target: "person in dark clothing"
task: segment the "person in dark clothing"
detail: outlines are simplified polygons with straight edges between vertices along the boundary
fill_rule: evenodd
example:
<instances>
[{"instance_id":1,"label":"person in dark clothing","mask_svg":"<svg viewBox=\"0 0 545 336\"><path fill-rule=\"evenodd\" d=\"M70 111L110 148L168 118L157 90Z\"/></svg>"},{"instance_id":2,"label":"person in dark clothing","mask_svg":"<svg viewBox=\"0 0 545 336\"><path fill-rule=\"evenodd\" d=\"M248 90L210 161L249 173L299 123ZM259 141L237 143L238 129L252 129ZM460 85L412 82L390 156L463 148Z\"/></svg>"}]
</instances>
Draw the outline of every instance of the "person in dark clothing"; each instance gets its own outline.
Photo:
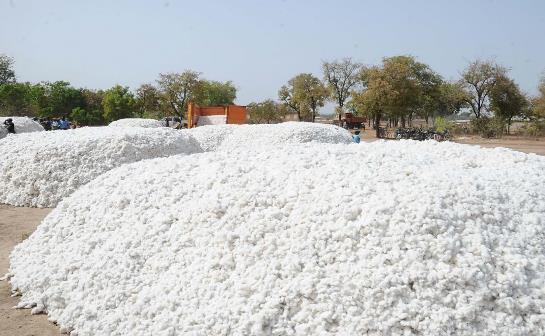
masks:
<instances>
[{"instance_id":1,"label":"person in dark clothing","mask_svg":"<svg viewBox=\"0 0 545 336\"><path fill-rule=\"evenodd\" d=\"M4 125L8 132L9 133L15 134L15 126L12 119L10 118L9 118L4 121Z\"/></svg>"}]
</instances>

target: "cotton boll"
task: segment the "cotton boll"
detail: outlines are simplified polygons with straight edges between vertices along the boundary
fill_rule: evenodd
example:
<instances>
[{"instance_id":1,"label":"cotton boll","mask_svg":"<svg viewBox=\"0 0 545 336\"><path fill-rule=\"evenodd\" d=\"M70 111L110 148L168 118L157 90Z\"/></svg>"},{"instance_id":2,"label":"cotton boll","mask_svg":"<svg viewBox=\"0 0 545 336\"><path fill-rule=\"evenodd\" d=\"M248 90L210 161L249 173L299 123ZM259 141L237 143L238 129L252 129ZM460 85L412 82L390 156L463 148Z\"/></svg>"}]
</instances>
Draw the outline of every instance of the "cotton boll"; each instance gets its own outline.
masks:
<instances>
[{"instance_id":1,"label":"cotton boll","mask_svg":"<svg viewBox=\"0 0 545 336\"><path fill-rule=\"evenodd\" d=\"M7 154L0 157L0 203L4 203L19 206L51 207L56 205L61 199L69 195L82 185L99 175L123 164L141 160L178 154L189 154L202 151L194 139L188 134L167 128L157 129L105 127L95 127L61 131L28 133L7 137L0 142L0 151Z\"/></svg>"},{"instance_id":2,"label":"cotton boll","mask_svg":"<svg viewBox=\"0 0 545 336\"><path fill-rule=\"evenodd\" d=\"M120 119L112 122L107 126L112 127L136 127L153 128L157 128L165 126L159 121L154 119L136 118L123 118L125 119Z\"/></svg>"},{"instance_id":3,"label":"cotton boll","mask_svg":"<svg viewBox=\"0 0 545 336\"><path fill-rule=\"evenodd\" d=\"M31 236L16 247L10 258L11 288L22 293L21 303L29 307L42 304L50 317L79 335L139 335L184 334L207 335L463 335L541 335L544 329L545 230L540 219L545 216L545 158L509 151L497 151L449 143L399 141L354 145L314 143L270 146L253 145L237 149L146 160L117 167L97 177L59 203ZM416 173L406 175L408 165Z\"/></svg>"}]
</instances>

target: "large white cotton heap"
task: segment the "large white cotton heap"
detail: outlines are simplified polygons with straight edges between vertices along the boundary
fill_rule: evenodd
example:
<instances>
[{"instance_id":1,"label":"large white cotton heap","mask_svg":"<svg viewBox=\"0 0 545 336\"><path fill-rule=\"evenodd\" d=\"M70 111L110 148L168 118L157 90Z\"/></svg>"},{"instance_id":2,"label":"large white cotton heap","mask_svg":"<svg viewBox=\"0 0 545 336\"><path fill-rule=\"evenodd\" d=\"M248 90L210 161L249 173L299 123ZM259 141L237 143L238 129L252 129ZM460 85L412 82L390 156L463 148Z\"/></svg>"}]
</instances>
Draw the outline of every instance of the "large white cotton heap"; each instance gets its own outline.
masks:
<instances>
[{"instance_id":1,"label":"large white cotton heap","mask_svg":"<svg viewBox=\"0 0 545 336\"><path fill-rule=\"evenodd\" d=\"M34 312L44 311L64 329L83 335L517 335L543 335L545 324L545 158L506 150L488 150L448 143L400 141L353 145L306 144L262 151L240 150L150 160L123 166L98 177L59 204L30 237L15 248L11 256L11 285L22 294L20 307L34 307Z\"/></svg>"},{"instance_id":2,"label":"large white cotton heap","mask_svg":"<svg viewBox=\"0 0 545 336\"><path fill-rule=\"evenodd\" d=\"M97 128L82 128L73 130L30 133L6 138L0 141L0 166L0 203L19 206L52 207L79 187L102 173L126 163L130 163L141 160L185 153L189 154L201 151L200 147L190 135L168 129L96 127Z\"/></svg>"},{"instance_id":3,"label":"large white cotton heap","mask_svg":"<svg viewBox=\"0 0 545 336\"><path fill-rule=\"evenodd\" d=\"M157 128L165 126L159 121L154 119L134 118L126 118L124 119L120 119L112 122L107 126L116 127L136 127L153 128Z\"/></svg>"},{"instance_id":4,"label":"large white cotton heap","mask_svg":"<svg viewBox=\"0 0 545 336\"><path fill-rule=\"evenodd\" d=\"M190 130L189 131L198 141L203 149L207 151L216 150L232 150L244 147L276 147L287 144L292 144L313 142L338 144L342 143L347 144L352 142L351 134L347 131L337 126L313 123L299 122L285 122L287 123L273 124L239 125L218 125L197 127Z\"/></svg>"},{"instance_id":5,"label":"large white cotton heap","mask_svg":"<svg viewBox=\"0 0 545 336\"><path fill-rule=\"evenodd\" d=\"M14 125L16 134L23 133L37 132L44 131L44 128L37 122L27 117L4 117L0 117L0 139L5 138L8 134L4 126L4 121L9 118L13 120Z\"/></svg>"}]
</instances>

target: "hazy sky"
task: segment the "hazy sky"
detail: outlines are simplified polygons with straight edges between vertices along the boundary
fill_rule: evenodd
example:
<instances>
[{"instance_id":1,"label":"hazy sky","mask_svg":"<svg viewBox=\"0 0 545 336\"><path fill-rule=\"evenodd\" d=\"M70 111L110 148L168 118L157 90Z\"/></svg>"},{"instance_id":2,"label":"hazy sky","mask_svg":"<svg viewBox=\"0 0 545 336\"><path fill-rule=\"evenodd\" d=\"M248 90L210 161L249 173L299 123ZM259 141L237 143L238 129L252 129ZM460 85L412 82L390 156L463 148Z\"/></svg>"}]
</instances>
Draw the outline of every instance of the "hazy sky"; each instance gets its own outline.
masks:
<instances>
[{"instance_id":1,"label":"hazy sky","mask_svg":"<svg viewBox=\"0 0 545 336\"><path fill-rule=\"evenodd\" d=\"M187 68L200 71L206 79L232 80L239 90L237 102L243 104L268 98L276 98L279 87L297 73L310 72L321 77L321 61L350 56L366 64L376 64L385 56L412 54L447 78L454 78L474 58L492 58L511 68L511 74L525 91L535 94L539 78L545 69L545 0L481 1L477 0L453 1L317 1L290 0L248 1L227 0L223 1L47 1L0 0L0 52L15 57L18 79L22 81L66 80L79 87L107 88L115 84L127 85L134 89L140 84L155 81L159 72L180 72Z\"/></svg>"}]
</instances>

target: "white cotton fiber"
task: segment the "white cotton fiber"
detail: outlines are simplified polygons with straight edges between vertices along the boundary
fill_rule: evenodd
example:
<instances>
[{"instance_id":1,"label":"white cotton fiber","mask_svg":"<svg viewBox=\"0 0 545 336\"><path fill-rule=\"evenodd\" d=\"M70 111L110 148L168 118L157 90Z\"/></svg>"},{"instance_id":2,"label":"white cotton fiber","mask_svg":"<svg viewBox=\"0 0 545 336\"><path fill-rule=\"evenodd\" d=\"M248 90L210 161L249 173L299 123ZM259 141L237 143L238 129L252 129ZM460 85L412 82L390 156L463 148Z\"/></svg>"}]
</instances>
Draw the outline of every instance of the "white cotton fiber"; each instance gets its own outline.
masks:
<instances>
[{"instance_id":1,"label":"white cotton fiber","mask_svg":"<svg viewBox=\"0 0 545 336\"><path fill-rule=\"evenodd\" d=\"M52 207L79 187L101 174L115 167L140 160L185 153L189 154L202 151L195 140L187 134L170 129L118 128L112 127L96 127L94 128L82 128L73 130L30 133L7 137L0 142L0 203L19 206Z\"/></svg>"},{"instance_id":2,"label":"white cotton fiber","mask_svg":"<svg viewBox=\"0 0 545 336\"><path fill-rule=\"evenodd\" d=\"M187 130L190 135L194 137L204 151L216 151L223 142L239 125L231 125L227 124L225 125L209 125L197 127Z\"/></svg>"},{"instance_id":3,"label":"white cotton fiber","mask_svg":"<svg viewBox=\"0 0 545 336\"><path fill-rule=\"evenodd\" d=\"M545 158L506 150L488 150L449 143L400 141L353 145L304 144L252 152L249 148L143 161L118 168L95 179L59 204L30 237L15 248L11 256L11 285L22 294L20 307L34 307L34 312L44 311L61 326L80 335L483 335L544 335L545 319Z\"/></svg>"},{"instance_id":4,"label":"white cotton fiber","mask_svg":"<svg viewBox=\"0 0 545 336\"><path fill-rule=\"evenodd\" d=\"M302 122L285 122L287 123L273 124L239 125L218 125L197 127L190 130L189 131L197 140L205 151L218 150L232 150L244 147L266 146L277 147L286 144L292 144L312 142L338 144L342 143L347 144L352 143L351 133L337 126Z\"/></svg>"},{"instance_id":5,"label":"white cotton fiber","mask_svg":"<svg viewBox=\"0 0 545 336\"><path fill-rule=\"evenodd\" d=\"M13 120L14 125L16 134L22 133L37 132L44 131L44 128L37 122L27 117L4 117L0 117L0 139L9 135L4 127L4 121L9 118Z\"/></svg>"},{"instance_id":6,"label":"white cotton fiber","mask_svg":"<svg viewBox=\"0 0 545 336\"><path fill-rule=\"evenodd\" d=\"M157 128L165 126L159 121L154 119L134 118L126 118L124 119L120 119L112 122L107 126L116 127L136 127L153 128Z\"/></svg>"}]
</instances>

